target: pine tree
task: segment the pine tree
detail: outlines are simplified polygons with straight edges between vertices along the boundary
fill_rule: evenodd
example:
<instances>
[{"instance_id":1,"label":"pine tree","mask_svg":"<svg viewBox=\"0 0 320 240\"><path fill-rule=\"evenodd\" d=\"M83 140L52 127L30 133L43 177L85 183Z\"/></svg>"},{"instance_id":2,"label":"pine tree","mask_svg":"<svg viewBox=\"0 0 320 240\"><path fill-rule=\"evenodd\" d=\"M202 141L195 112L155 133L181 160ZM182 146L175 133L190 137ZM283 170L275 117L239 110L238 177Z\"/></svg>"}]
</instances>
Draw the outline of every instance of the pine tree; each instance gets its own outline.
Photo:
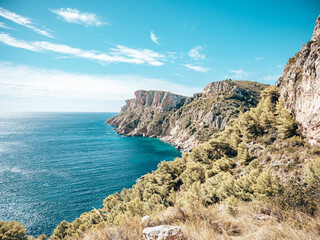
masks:
<instances>
[{"instance_id":1,"label":"pine tree","mask_svg":"<svg viewBox=\"0 0 320 240\"><path fill-rule=\"evenodd\" d=\"M294 119L288 111L288 110L284 108L284 102L282 98L280 97L278 102L276 106L276 126L278 134L280 138L285 139L290 137L294 135L297 127L296 123Z\"/></svg>"},{"instance_id":2,"label":"pine tree","mask_svg":"<svg viewBox=\"0 0 320 240\"><path fill-rule=\"evenodd\" d=\"M250 161L251 157L248 150L248 148L243 142L239 144L238 149L238 159L239 163L244 164L246 164Z\"/></svg>"},{"instance_id":3,"label":"pine tree","mask_svg":"<svg viewBox=\"0 0 320 240\"><path fill-rule=\"evenodd\" d=\"M0 223L0 239L3 240L25 240L27 239L25 227L21 224L15 221L6 222L2 221Z\"/></svg>"},{"instance_id":4,"label":"pine tree","mask_svg":"<svg viewBox=\"0 0 320 240\"><path fill-rule=\"evenodd\" d=\"M320 158L316 158L316 160L315 158L310 166L309 166L307 174L307 181L310 186L319 186L320 182Z\"/></svg>"},{"instance_id":5,"label":"pine tree","mask_svg":"<svg viewBox=\"0 0 320 240\"><path fill-rule=\"evenodd\" d=\"M268 197L271 197L275 195L280 191L280 187L279 178L275 177L271 175L269 170L264 170L260 175L257 180L257 182L254 187L254 195L255 195L261 199Z\"/></svg>"}]
</instances>

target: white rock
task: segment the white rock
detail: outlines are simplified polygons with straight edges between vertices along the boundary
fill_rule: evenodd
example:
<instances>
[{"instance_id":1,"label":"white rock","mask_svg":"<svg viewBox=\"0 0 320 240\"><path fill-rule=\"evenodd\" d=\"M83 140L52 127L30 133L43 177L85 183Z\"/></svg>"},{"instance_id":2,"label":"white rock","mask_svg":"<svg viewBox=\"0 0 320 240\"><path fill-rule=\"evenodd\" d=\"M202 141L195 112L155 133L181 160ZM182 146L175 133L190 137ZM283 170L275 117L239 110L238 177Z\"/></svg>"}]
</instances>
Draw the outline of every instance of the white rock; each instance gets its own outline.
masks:
<instances>
[{"instance_id":1,"label":"white rock","mask_svg":"<svg viewBox=\"0 0 320 240\"><path fill-rule=\"evenodd\" d=\"M320 143L320 63L320 57L319 53L320 49L320 16L318 16L311 41L306 46L305 44L297 55L293 58L289 59L288 63L284 69L283 74L277 83L282 97L285 101L285 105L288 109L296 118L296 120L303 134L311 144Z\"/></svg>"},{"instance_id":2,"label":"white rock","mask_svg":"<svg viewBox=\"0 0 320 240\"><path fill-rule=\"evenodd\" d=\"M146 228L143 230L143 234L146 240L179 240L183 239L183 235L181 230L180 228L176 226L164 225L158 225L160 226Z\"/></svg>"},{"instance_id":3,"label":"white rock","mask_svg":"<svg viewBox=\"0 0 320 240\"><path fill-rule=\"evenodd\" d=\"M149 215L145 215L147 216L144 216L141 220L142 225L144 228L149 226L150 222L151 224L152 219Z\"/></svg>"}]
</instances>

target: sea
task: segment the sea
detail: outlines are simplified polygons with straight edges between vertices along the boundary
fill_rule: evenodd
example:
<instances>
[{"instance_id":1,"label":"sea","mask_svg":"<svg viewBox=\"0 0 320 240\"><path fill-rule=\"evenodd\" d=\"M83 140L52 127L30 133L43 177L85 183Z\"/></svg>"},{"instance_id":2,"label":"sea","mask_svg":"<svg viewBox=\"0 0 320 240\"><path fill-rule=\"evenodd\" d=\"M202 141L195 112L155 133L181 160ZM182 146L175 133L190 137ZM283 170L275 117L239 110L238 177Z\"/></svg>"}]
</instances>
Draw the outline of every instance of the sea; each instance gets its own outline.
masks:
<instances>
[{"instance_id":1,"label":"sea","mask_svg":"<svg viewBox=\"0 0 320 240\"><path fill-rule=\"evenodd\" d=\"M118 113L11 113L0 115L0 221L9 221L14 220L23 224L27 230L27 234L35 236L42 234L51 235L54 229L62 220L73 221L84 212L97 208L101 208L103 199L109 195L120 191L124 188L130 188L143 175L151 172L157 168L157 164L164 160L169 161L181 156L181 152L172 146L155 138L133 137L127 137L117 134L112 126L105 124L105 120Z\"/></svg>"}]
</instances>

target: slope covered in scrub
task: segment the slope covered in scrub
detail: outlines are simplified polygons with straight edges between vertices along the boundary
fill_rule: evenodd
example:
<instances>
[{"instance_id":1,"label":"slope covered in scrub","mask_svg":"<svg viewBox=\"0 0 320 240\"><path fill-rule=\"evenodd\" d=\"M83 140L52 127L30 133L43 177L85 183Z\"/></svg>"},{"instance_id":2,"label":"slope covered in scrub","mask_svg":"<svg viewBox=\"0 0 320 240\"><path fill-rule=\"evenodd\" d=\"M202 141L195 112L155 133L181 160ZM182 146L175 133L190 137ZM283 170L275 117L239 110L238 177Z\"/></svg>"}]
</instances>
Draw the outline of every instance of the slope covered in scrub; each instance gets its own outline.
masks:
<instances>
[{"instance_id":1,"label":"slope covered in scrub","mask_svg":"<svg viewBox=\"0 0 320 240\"><path fill-rule=\"evenodd\" d=\"M212 135L209 141L196 147L190 152L184 153L182 157L170 162L161 162L154 173L148 174L130 189L123 189L121 193L116 193L107 197L104 201L104 208L86 213L72 223L62 222L55 230L52 239L71 239L83 236L84 232L107 226L119 226L129 219L149 214L155 216L170 207L184 207L195 201L206 207L222 202L231 204L240 201L249 201L257 200L264 201L275 200L280 208L288 210L297 209L309 215L316 215L319 198L319 184L320 170L319 149L312 147L296 132L297 126L295 120L284 107L284 102L279 97L277 87L270 86L261 93L261 100L257 107L241 114L238 120L232 120L224 131Z\"/></svg>"}]
</instances>

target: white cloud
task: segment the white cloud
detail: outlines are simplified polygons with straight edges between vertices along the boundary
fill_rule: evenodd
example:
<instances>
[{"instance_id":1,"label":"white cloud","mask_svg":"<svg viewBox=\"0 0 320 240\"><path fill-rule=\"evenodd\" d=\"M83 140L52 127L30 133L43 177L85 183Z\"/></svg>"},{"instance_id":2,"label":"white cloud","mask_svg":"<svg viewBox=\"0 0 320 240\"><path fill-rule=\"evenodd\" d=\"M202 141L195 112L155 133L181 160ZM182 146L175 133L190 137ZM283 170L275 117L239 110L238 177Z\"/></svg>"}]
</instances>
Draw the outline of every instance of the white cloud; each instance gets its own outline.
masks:
<instances>
[{"instance_id":1,"label":"white cloud","mask_svg":"<svg viewBox=\"0 0 320 240\"><path fill-rule=\"evenodd\" d=\"M229 74L230 73L232 74L230 75L225 76L225 78L232 78L245 80L246 79L249 77L249 73L244 71L241 69L237 70L229 70Z\"/></svg>"},{"instance_id":2,"label":"white cloud","mask_svg":"<svg viewBox=\"0 0 320 240\"><path fill-rule=\"evenodd\" d=\"M32 23L31 19L24 17L13 12L11 12L1 7L0 8L0 16L1 16L18 24L28 28L34 31L39 34L52 38L54 37L47 31L45 30L42 30L34 26L34 23Z\"/></svg>"},{"instance_id":3,"label":"white cloud","mask_svg":"<svg viewBox=\"0 0 320 240\"><path fill-rule=\"evenodd\" d=\"M260 60L264 59L264 57L256 57L256 60Z\"/></svg>"},{"instance_id":4,"label":"white cloud","mask_svg":"<svg viewBox=\"0 0 320 240\"><path fill-rule=\"evenodd\" d=\"M280 78L281 74L276 75L272 75L271 74L258 78L259 81L274 82L275 82Z\"/></svg>"},{"instance_id":5,"label":"white cloud","mask_svg":"<svg viewBox=\"0 0 320 240\"><path fill-rule=\"evenodd\" d=\"M177 73L172 74L179 77L184 77L184 75Z\"/></svg>"},{"instance_id":6,"label":"white cloud","mask_svg":"<svg viewBox=\"0 0 320 240\"><path fill-rule=\"evenodd\" d=\"M66 21L70 23L74 23L84 25L88 27L89 26L95 26L106 25L110 25L110 23L103 22L97 18L96 14L92 13L80 12L79 10L75 9L66 8L62 8L60 9L53 9L55 10L48 9L52 12L63 18Z\"/></svg>"},{"instance_id":7,"label":"white cloud","mask_svg":"<svg viewBox=\"0 0 320 240\"><path fill-rule=\"evenodd\" d=\"M155 44L160 45L158 41L158 37L155 35L153 31L151 31L150 36L151 39Z\"/></svg>"},{"instance_id":8,"label":"white cloud","mask_svg":"<svg viewBox=\"0 0 320 240\"><path fill-rule=\"evenodd\" d=\"M190 69L201 72L207 72L211 69L209 68L202 67L200 66L196 66L189 64L185 64L182 66L184 66Z\"/></svg>"},{"instance_id":9,"label":"white cloud","mask_svg":"<svg viewBox=\"0 0 320 240\"><path fill-rule=\"evenodd\" d=\"M41 110L46 111L119 111L121 106L124 105L124 100L133 97L133 92L139 89L152 90L152 89L163 90L184 95L191 96L202 89L196 88L170 82L162 79L148 78L136 75L86 75L78 73L70 73L62 71L36 68L24 65L18 65L10 63L0 62L0 105L3 106L2 111L8 110L15 111L27 110L32 111L37 111ZM110 108L111 104L114 107Z\"/></svg>"},{"instance_id":10,"label":"white cloud","mask_svg":"<svg viewBox=\"0 0 320 240\"><path fill-rule=\"evenodd\" d=\"M193 48L189 51L188 55L195 60L202 60L206 59L205 55L200 53L202 51L202 47L201 46L197 46Z\"/></svg>"},{"instance_id":11,"label":"white cloud","mask_svg":"<svg viewBox=\"0 0 320 240\"><path fill-rule=\"evenodd\" d=\"M0 28L8 29L12 29L10 30L14 29L9 27L3 22L0 22Z\"/></svg>"},{"instance_id":12,"label":"white cloud","mask_svg":"<svg viewBox=\"0 0 320 240\"><path fill-rule=\"evenodd\" d=\"M119 62L123 63L144 64L155 66L159 66L163 65L165 60L166 60L166 56L148 49L134 49L121 45L117 45L116 48L112 48L108 53L102 53L97 51L91 50L83 50L78 48L74 48L70 46L61 44L57 44L44 41L28 42L11 37L8 33L0 33L0 41L6 44L14 47L21 48L37 52L42 52L47 51L67 55L74 57L92 60L97 61L101 63L115 63Z\"/></svg>"},{"instance_id":13,"label":"white cloud","mask_svg":"<svg viewBox=\"0 0 320 240\"><path fill-rule=\"evenodd\" d=\"M31 44L27 42L22 40L18 40L12 37L8 34L4 33L0 33L0 42L2 42L13 47L21 48L29 50L38 52L40 49L32 44Z\"/></svg>"},{"instance_id":14,"label":"white cloud","mask_svg":"<svg viewBox=\"0 0 320 240\"><path fill-rule=\"evenodd\" d=\"M129 58L135 61L134 63L146 63L150 65L156 66L160 66L164 64L163 62L159 61L160 60L165 60L166 56L157 52L147 49L135 49L129 48L125 46L119 45L117 45L117 48L111 48L112 52L111 53L113 57L119 57L124 56Z\"/></svg>"},{"instance_id":15,"label":"white cloud","mask_svg":"<svg viewBox=\"0 0 320 240\"><path fill-rule=\"evenodd\" d=\"M275 65L279 68L283 68L283 65L279 64Z\"/></svg>"}]
</instances>

